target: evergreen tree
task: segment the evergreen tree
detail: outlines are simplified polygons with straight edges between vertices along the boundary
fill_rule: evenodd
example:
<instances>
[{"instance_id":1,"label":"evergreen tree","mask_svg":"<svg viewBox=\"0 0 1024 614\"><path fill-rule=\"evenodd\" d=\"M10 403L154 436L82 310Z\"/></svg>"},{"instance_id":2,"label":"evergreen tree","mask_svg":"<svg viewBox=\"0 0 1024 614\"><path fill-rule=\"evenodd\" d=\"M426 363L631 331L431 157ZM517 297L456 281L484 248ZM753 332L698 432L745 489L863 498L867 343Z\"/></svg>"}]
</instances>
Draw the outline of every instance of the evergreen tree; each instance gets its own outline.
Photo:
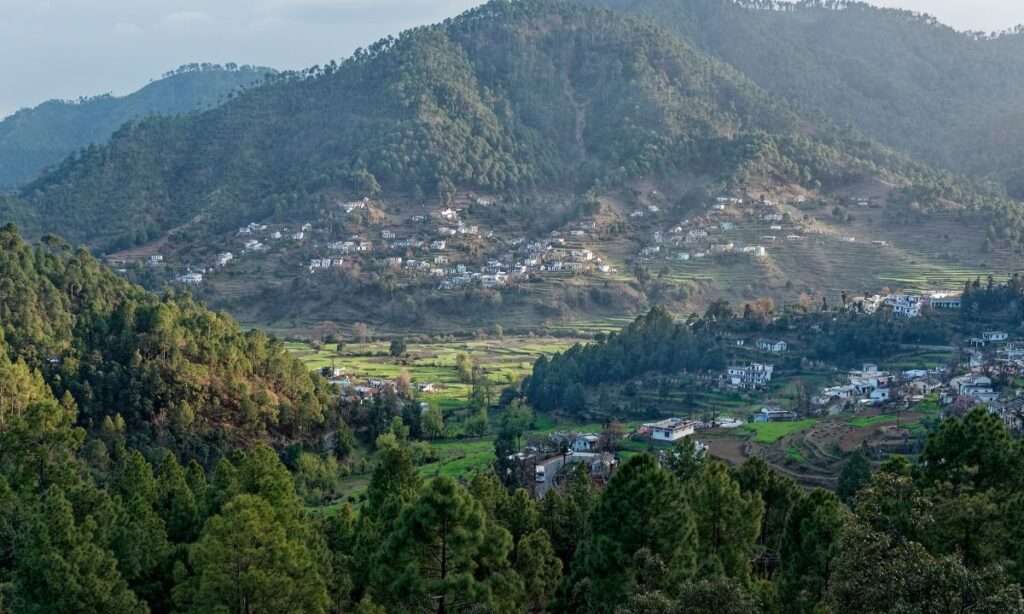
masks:
<instances>
[{"instance_id":1,"label":"evergreen tree","mask_svg":"<svg viewBox=\"0 0 1024 614\"><path fill-rule=\"evenodd\" d=\"M98 542L99 524L90 516L77 523L71 505L62 492L51 488L28 522L25 533L19 537L11 608L15 611L28 614L71 613L96 614L142 614L148 611L145 605L129 588L112 553Z\"/></svg>"},{"instance_id":2,"label":"evergreen tree","mask_svg":"<svg viewBox=\"0 0 1024 614\"><path fill-rule=\"evenodd\" d=\"M542 612L546 611L562 579L562 563L555 553L548 535L543 529L538 529L523 536L518 545L517 550L515 568L522 579L526 598L526 607L528 612Z\"/></svg>"},{"instance_id":3,"label":"evergreen tree","mask_svg":"<svg viewBox=\"0 0 1024 614\"><path fill-rule=\"evenodd\" d=\"M839 540L847 520L847 515L838 499L832 494L822 490L816 490L798 497L787 520L781 553L781 575L778 581L781 602L792 612L816 612L835 573L835 559L840 554Z\"/></svg>"},{"instance_id":4,"label":"evergreen tree","mask_svg":"<svg viewBox=\"0 0 1024 614\"><path fill-rule=\"evenodd\" d=\"M686 503L681 485L649 455L639 455L626 462L615 474L600 499L592 517L592 532L581 566L574 568L574 582L579 583L585 579L590 586L586 604L596 611L609 611L615 603L620 603L641 586L654 590L671 590L694 573L697 562L698 542L692 511ZM637 569L638 556L643 559L645 569ZM657 569L657 576L643 573Z\"/></svg>"},{"instance_id":5,"label":"evergreen tree","mask_svg":"<svg viewBox=\"0 0 1024 614\"><path fill-rule=\"evenodd\" d=\"M174 595L179 608L189 612L227 612L235 614L247 614L253 612L326 612L328 604L326 585L311 551L301 538L290 531L270 502L258 496L243 493L228 502L220 513L208 520L200 538L190 549L189 562L192 574L175 588Z\"/></svg>"},{"instance_id":6,"label":"evergreen tree","mask_svg":"<svg viewBox=\"0 0 1024 614\"><path fill-rule=\"evenodd\" d=\"M863 451L857 450L849 457L840 474L838 483L837 494L846 504L851 504L856 494L871 478L871 469L870 464Z\"/></svg>"},{"instance_id":7,"label":"evergreen tree","mask_svg":"<svg viewBox=\"0 0 1024 614\"><path fill-rule=\"evenodd\" d=\"M424 434L429 439L433 440L443 436L445 431L444 418L440 408L436 406L431 406L423 413L421 427Z\"/></svg>"},{"instance_id":8,"label":"evergreen tree","mask_svg":"<svg viewBox=\"0 0 1024 614\"><path fill-rule=\"evenodd\" d=\"M690 484L688 490L690 504L695 520L699 545L698 558L702 573L711 577L722 574L743 584L748 583L750 576L750 567L761 527L764 505L759 496L742 493L738 483L733 480L725 466L719 462L709 462L704 465L703 470Z\"/></svg>"},{"instance_id":9,"label":"evergreen tree","mask_svg":"<svg viewBox=\"0 0 1024 614\"><path fill-rule=\"evenodd\" d=\"M442 613L464 609L471 604L492 605L506 597L493 591L495 576L510 573L500 566L487 569L487 576L477 572L486 562L482 559L488 549L498 549L487 561L490 565L502 561L507 565L507 557L512 545L509 534L498 526L498 533L488 530L488 521L482 506L462 487L449 478L443 476L434 479L415 503L403 510L395 532L386 540L387 562L377 571L381 575L375 595L379 601L397 610L427 610ZM488 543L489 537L498 541Z\"/></svg>"}]
</instances>

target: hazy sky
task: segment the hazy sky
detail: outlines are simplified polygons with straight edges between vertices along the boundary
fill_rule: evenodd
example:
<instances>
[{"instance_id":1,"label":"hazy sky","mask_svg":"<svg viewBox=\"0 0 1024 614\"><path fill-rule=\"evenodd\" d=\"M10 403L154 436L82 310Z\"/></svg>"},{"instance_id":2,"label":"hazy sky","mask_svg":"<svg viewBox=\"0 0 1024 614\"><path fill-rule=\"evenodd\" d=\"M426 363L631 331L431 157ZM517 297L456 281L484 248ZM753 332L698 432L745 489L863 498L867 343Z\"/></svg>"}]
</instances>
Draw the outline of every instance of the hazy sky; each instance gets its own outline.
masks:
<instances>
[{"instance_id":1,"label":"hazy sky","mask_svg":"<svg viewBox=\"0 0 1024 614\"><path fill-rule=\"evenodd\" d=\"M110 92L123 95L168 70L189 62L246 63L282 68L300 68L347 56L355 48L411 26L438 21L478 4L482 0L0 0L0 117L51 98L69 98ZM879 4L929 12L959 29L999 30L1024 21L1024 0L874 0Z\"/></svg>"}]
</instances>

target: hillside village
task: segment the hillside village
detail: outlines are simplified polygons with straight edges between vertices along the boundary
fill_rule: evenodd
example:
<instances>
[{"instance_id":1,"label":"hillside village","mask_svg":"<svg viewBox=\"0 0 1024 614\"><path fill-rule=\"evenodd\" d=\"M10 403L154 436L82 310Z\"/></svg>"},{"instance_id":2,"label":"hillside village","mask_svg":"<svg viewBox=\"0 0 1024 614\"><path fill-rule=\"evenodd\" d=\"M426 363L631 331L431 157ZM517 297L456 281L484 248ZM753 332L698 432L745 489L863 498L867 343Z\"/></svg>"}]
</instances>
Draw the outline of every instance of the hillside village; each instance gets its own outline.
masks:
<instances>
[{"instance_id":1,"label":"hillside village","mask_svg":"<svg viewBox=\"0 0 1024 614\"><path fill-rule=\"evenodd\" d=\"M691 438L696 450L733 461L739 449L743 455L760 454L746 438L761 425L779 425L781 432L795 434L827 424L870 424L887 419L898 424L902 414L912 421L920 419L922 407L936 407L936 416L960 416L981 405L1000 418L1012 432L1024 432L1024 341L1016 333L992 328L964 338L959 345L941 349L940 355L951 357L945 362L932 358L861 364L852 370L814 363L807 358L808 335L783 332L775 336L731 334L722 340L732 349L730 363L719 371L693 374L672 384L669 389L685 388L685 394L661 399L666 380L648 375L617 384L625 386L619 394L657 401L625 424L598 431L558 431L528 440L514 457L536 497L556 486L577 463L587 463L596 481L607 480L618 464L621 451L655 450L664 452L681 439ZM343 358L338 366L325 367L322 372L337 388L348 404L367 407L394 397L417 403L422 414L432 410L437 393L444 394L448 385L414 369L406 380L368 375L358 367L349 368ZM928 317L951 318L959 307L958 297L945 293L918 295L897 294L867 301L877 305L871 313L852 301L846 308L859 319L887 317L905 321ZM911 451L923 444L908 442L906 430L888 428L880 441L868 436L863 445ZM791 395L792 384L805 373L817 373L802 397ZM686 399L696 395L720 400L696 406ZM909 303L919 307L908 311L900 307ZM459 432L459 422L452 422L453 433ZM743 399L740 404L725 399Z\"/></svg>"},{"instance_id":2,"label":"hillside village","mask_svg":"<svg viewBox=\"0 0 1024 614\"><path fill-rule=\"evenodd\" d=\"M389 293L447 293L475 289L532 293L570 283L577 287L604 287L624 303L616 309L643 309L643 292L658 286L657 296L681 309L698 307L721 295L750 300L765 296L791 301L806 296L837 297L860 304L867 314L898 294L875 285L854 270L847 275L850 287L817 270L819 257L851 248L860 256L898 266L899 251L890 247L888 239L842 234L819 219L829 208L811 193L782 191L772 196L735 191L708 197L688 208L656 189L643 189L622 200L601 200L557 221L539 226L516 222L506 214L511 205L494 197L462 192L445 204L406 205L377 198L337 199L313 218L290 223L250 222L229 233L215 246L196 247L183 237L107 257L108 262L133 279L154 288L167 283L190 288L215 303L229 296L255 296L267 285L281 287L298 278L323 288L372 279ZM842 202L846 210L863 210L877 216L884 210L880 197L834 196L826 202ZM971 273L969 268L961 275L936 279L947 286L928 295L934 303ZM820 287L805 276L830 280L828 286ZM782 273L794 266L806 268L798 276ZM899 303L895 309L914 311L917 305ZM920 292L920 282L910 286Z\"/></svg>"},{"instance_id":3,"label":"hillside village","mask_svg":"<svg viewBox=\"0 0 1024 614\"><path fill-rule=\"evenodd\" d=\"M808 407L804 410L767 404L740 418L718 414L697 418L678 416L640 423L627 430L612 429L601 433L556 433L547 440L532 441L516 458L519 463L535 467L537 485L532 489L538 497L566 479L567 468L582 461L589 465L592 477L598 483L605 482L618 464L616 450L653 449L663 455L671 452L671 446L683 439L691 439L695 454L711 454L734 462L732 441L744 441L745 435L735 430L747 425L779 423L785 433L799 434L818 421L841 420L870 424L888 419L898 424L900 414L907 414L910 423L918 408L937 403L942 418L961 418L979 405L1001 419L1011 433L1024 433L1024 390L1017 379L1024 373L1024 342L1008 340L1006 333L991 331L983 347L963 348L968 363L955 368L943 367L894 371L880 369L878 365L866 364L843 375L840 383L823 387L815 392ZM907 447L906 437L888 427L865 439L863 445L882 454L881 458L893 451L912 451L920 447ZM757 453L748 442L743 447L743 455L772 454L766 448ZM815 477L794 474L815 485L830 484ZM752 365L757 371L770 373L771 365ZM734 369L730 367L728 385L735 386L741 383L732 377ZM770 393L760 397L771 400Z\"/></svg>"}]
</instances>

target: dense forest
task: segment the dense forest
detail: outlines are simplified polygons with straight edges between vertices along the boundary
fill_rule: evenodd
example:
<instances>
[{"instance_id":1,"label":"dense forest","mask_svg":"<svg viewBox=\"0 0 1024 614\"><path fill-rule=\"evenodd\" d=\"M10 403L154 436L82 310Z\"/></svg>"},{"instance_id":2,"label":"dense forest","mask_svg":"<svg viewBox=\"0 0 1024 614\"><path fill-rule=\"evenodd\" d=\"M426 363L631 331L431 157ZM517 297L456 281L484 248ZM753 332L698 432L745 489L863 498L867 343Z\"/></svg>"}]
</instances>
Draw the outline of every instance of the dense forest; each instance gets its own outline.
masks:
<instances>
[{"instance_id":1,"label":"dense forest","mask_svg":"<svg viewBox=\"0 0 1024 614\"><path fill-rule=\"evenodd\" d=\"M677 322L664 308L656 307L620 332L613 333L593 344L577 345L551 358L541 357L535 363L532 374L523 384L525 395L533 406L544 411L562 410L571 413L584 413L588 408L584 389L606 382L622 382L647 373L678 373L684 371L706 371L723 369L727 363L721 344L714 336L696 331L686 322Z\"/></svg>"},{"instance_id":2,"label":"dense forest","mask_svg":"<svg viewBox=\"0 0 1024 614\"><path fill-rule=\"evenodd\" d=\"M848 136L827 124L805 121L737 71L707 56L653 24L563 2L497 0L437 26L418 28L376 43L343 62L281 75L219 108L194 116L143 120L121 128L108 146L87 149L0 206L0 211L32 230L55 232L106 250L146 241L183 225L220 231L277 213L308 214L340 195L373 195L382 190L420 198L448 198L457 187L520 195L536 189L585 190L618 184L629 178L678 172L704 176L725 184L760 177L834 188L867 176L930 177L932 172L864 138Z\"/></svg>"},{"instance_id":3,"label":"dense forest","mask_svg":"<svg viewBox=\"0 0 1024 614\"><path fill-rule=\"evenodd\" d=\"M585 3L653 18L709 54L729 63L769 92L791 102L804 112L826 116L839 125L848 125L892 147L936 165L1004 182L1016 198L1024 198L1024 133L1019 129L1024 98L1024 33L1018 30L997 35L957 32L927 16L899 10L879 8L860 1L811 0L789 3L754 0L589 0Z\"/></svg>"},{"instance_id":4,"label":"dense forest","mask_svg":"<svg viewBox=\"0 0 1024 614\"><path fill-rule=\"evenodd\" d=\"M103 144L125 123L154 115L174 115L209 109L225 102L231 94L259 82L274 70L249 66L193 64L171 71L137 91L124 96L101 95L73 101L51 100L30 109L23 109L0 121L0 190L21 186L38 177L46 167L57 165L68 156L85 147Z\"/></svg>"},{"instance_id":5,"label":"dense forest","mask_svg":"<svg viewBox=\"0 0 1024 614\"><path fill-rule=\"evenodd\" d=\"M23 241L11 225L0 229L0 322L6 341L5 353L14 363L41 375L63 404L76 406L78 423L93 432L117 426L133 444L143 449L156 444L208 465L232 450L262 441L277 446L323 437L332 427L326 381L312 375L285 351L282 344L259 331L243 332L230 317L209 311L187 296L170 294L159 297L123 281L82 250L72 250L64 241L50 237L34 248Z\"/></svg>"},{"instance_id":6,"label":"dense forest","mask_svg":"<svg viewBox=\"0 0 1024 614\"><path fill-rule=\"evenodd\" d=\"M1020 582L1024 575L1020 511L1022 447L1008 436L1000 420L982 410L945 422L929 441L920 465L894 458L872 476L869 465L851 460L842 478L842 499L824 490L805 491L755 458L736 469L698 455L687 443L660 457L640 453L617 469L604 489L595 489L585 465L569 477L564 489L535 502L525 490L485 470L463 484L448 477L423 478L415 469L408 443L391 432L378 438L379 453L364 499L314 511L303 507L293 476L271 448L258 445L223 458L209 471L156 447L142 455L116 430L93 435L77 427L75 400L56 401L39 372L0 345L0 610L20 613L283 612L322 613L445 612L784 613L1010 613L1024 611Z\"/></svg>"}]
</instances>

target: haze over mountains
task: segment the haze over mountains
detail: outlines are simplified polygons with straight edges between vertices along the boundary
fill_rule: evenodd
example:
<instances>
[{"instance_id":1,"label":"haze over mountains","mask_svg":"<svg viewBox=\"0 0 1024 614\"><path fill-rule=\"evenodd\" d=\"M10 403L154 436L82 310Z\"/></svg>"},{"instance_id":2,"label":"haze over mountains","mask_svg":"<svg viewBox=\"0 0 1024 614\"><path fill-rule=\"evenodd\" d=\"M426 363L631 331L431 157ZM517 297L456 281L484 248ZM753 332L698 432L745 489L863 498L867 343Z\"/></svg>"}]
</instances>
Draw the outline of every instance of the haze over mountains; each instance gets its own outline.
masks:
<instances>
[{"instance_id":1,"label":"haze over mountains","mask_svg":"<svg viewBox=\"0 0 1024 614\"><path fill-rule=\"evenodd\" d=\"M120 97L105 95L73 101L50 100L30 109L23 109L0 121L0 189L16 187L36 178L47 167L57 164L69 155L84 147L106 143L115 131L127 122L151 115L172 115L208 109L223 103L229 94L263 79L272 69L243 66L190 65L171 72L134 93Z\"/></svg>"},{"instance_id":2,"label":"haze over mountains","mask_svg":"<svg viewBox=\"0 0 1024 614\"><path fill-rule=\"evenodd\" d=\"M808 112L824 114L839 125L850 125L877 140L933 164L961 172L1005 181L1016 198L1024 195L1024 31L988 38L958 32L929 18L894 9L880 9L861 2L804 2L785 6L785 10L766 10L772 3L738 0L587 0L589 4L654 19L709 54L731 64L769 92Z\"/></svg>"}]
</instances>

